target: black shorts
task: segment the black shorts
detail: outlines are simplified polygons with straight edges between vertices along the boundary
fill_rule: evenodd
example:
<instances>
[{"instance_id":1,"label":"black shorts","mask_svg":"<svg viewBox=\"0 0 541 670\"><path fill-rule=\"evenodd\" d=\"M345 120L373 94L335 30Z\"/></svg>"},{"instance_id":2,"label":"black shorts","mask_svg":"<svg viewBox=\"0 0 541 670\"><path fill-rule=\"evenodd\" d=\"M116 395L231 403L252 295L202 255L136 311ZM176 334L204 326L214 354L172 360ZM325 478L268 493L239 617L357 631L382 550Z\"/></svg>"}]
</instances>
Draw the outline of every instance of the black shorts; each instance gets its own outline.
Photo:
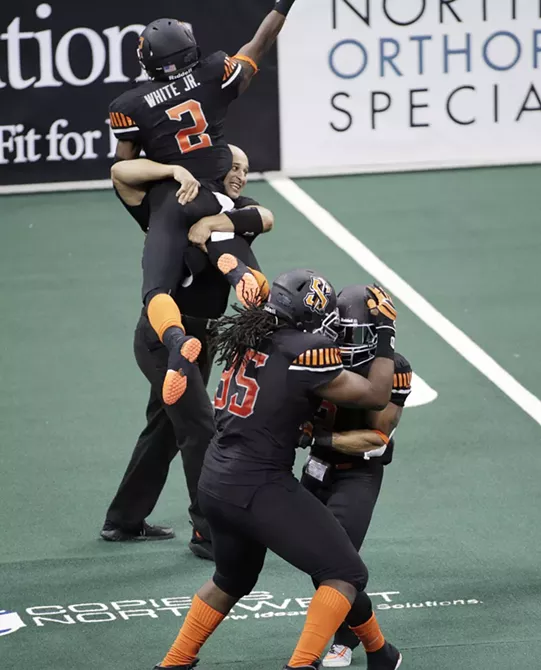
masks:
<instances>
[{"instance_id":1,"label":"black shorts","mask_svg":"<svg viewBox=\"0 0 541 670\"><path fill-rule=\"evenodd\" d=\"M361 591L366 585L369 573L346 533L328 509L312 495L291 474L285 473L277 481L265 484L258 488L249 506L245 509L218 499L199 489L199 499L202 510L209 523L213 542L216 567L214 579L217 586L233 597L241 597L253 590L263 566L267 548L309 576L318 584L333 579L348 582Z\"/></svg>"}]
</instances>

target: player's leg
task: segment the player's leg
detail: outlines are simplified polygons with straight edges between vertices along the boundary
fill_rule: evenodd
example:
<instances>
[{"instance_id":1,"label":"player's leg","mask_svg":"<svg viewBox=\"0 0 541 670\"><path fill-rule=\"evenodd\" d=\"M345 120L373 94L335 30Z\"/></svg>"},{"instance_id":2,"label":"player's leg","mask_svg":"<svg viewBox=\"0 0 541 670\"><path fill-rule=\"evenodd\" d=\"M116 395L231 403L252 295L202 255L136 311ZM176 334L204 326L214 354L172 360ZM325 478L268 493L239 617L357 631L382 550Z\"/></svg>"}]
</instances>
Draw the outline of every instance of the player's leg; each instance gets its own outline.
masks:
<instances>
[{"instance_id":1,"label":"player's leg","mask_svg":"<svg viewBox=\"0 0 541 670\"><path fill-rule=\"evenodd\" d=\"M191 607L176 639L168 653L157 668L176 667L191 667L204 643L229 612L239 599L251 592L255 586L264 563L266 548L246 535L240 530L246 521L248 514L247 510L215 499L201 492L201 503L210 523L215 551L216 569L213 578L202 587L195 596Z\"/></svg>"},{"instance_id":2,"label":"player's leg","mask_svg":"<svg viewBox=\"0 0 541 670\"><path fill-rule=\"evenodd\" d=\"M184 318L187 333L199 339L202 344L202 349L197 361L197 364L205 387L207 387L211 375L214 358L213 354L209 346L209 319L189 316L187 314Z\"/></svg>"},{"instance_id":3,"label":"player's leg","mask_svg":"<svg viewBox=\"0 0 541 670\"><path fill-rule=\"evenodd\" d=\"M233 236L229 239L213 240L211 235L211 239L207 244L207 250L210 262L218 268L234 288L240 302L246 306L266 300L269 292L269 286L265 277L261 272L256 259L246 239L240 236Z\"/></svg>"},{"instance_id":4,"label":"player's leg","mask_svg":"<svg viewBox=\"0 0 541 670\"><path fill-rule=\"evenodd\" d=\"M233 258L232 262L238 271L232 274L225 274L226 278L233 286L241 303L245 305L257 299L264 300L268 297L269 289L268 281L260 270L259 265L249 244L245 238L231 233L231 238L207 242L207 254L199 248L191 245L185 252L184 261L191 276L188 282L192 283L200 273L207 270L209 262L217 268L222 267L229 257Z\"/></svg>"},{"instance_id":5,"label":"player's leg","mask_svg":"<svg viewBox=\"0 0 541 670\"><path fill-rule=\"evenodd\" d=\"M391 645L386 643L373 613L370 600L364 591L368 577L367 569L345 532L328 509L291 477L280 483L267 485L258 490L252 503L249 531L253 537L290 563L308 574L320 585L309 608L305 627L288 667L310 667L320 656L329 640L351 609L351 604L363 593L362 601L365 607L360 607L354 618L348 620L368 652L370 670L395 670L400 657Z\"/></svg>"},{"instance_id":6,"label":"player's leg","mask_svg":"<svg viewBox=\"0 0 541 670\"><path fill-rule=\"evenodd\" d=\"M153 510L165 483L171 462L178 452L176 440L172 424L163 407L161 396L151 388L146 414L147 424L140 435L120 485L106 513L106 518L101 534L102 538L109 541L144 540L157 540L175 538L173 529L157 526L149 526L145 520Z\"/></svg>"},{"instance_id":7,"label":"player's leg","mask_svg":"<svg viewBox=\"0 0 541 670\"><path fill-rule=\"evenodd\" d=\"M197 487L206 450L214 432L214 424L213 409L200 373L197 366L187 391L174 405L164 405L165 411L173 427L177 448L181 453L190 501L189 513L194 527L194 537L201 535L206 544L207 554L210 553L210 535L206 521L199 507ZM137 334L140 344L135 348L136 360L141 370L154 388L155 393L160 393L167 370L168 353L165 347L160 343L145 317L142 317L138 326ZM188 333L193 326L193 320L187 320ZM208 554L205 558L212 558Z\"/></svg>"},{"instance_id":8,"label":"player's leg","mask_svg":"<svg viewBox=\"0 0 541 670\"><path fill-rule=\"evenodd\" d=\"M337 470L333 471L332 478L328 488L329 492L326 502L328 508L339 522L346 532L356 550L360 550L366 536L380 491L383 477L384 467L380 462L367 462L362 469L341 471ZM359 645L359 640L345 620L336 633L332 646L323 663L324 667L347 667L351 661L351 651ZM353 605L349 616L355 617L357 609L364 611L365 605L364 596L359 595Z\"/></svg>"},{"instance_id":9,"label":"player's leg","mask_svg":"<svg viewBox=\"0 0 541 670\"><path fill-rule=\"evenodd\" d=\"M187 374L193 371L193 364L201 351L201 343L195 338L186 335L179 308L169 294L177 289L183 278L185 267L183 261L184 253L188 245L188 235L189 225L203 216L220 212L220 206L212 193L207 189L202 189L194 202L184 207L179 205L176 196L177 184L171 180L154 185L149 192L150 221L143 253L143 283L142 296L149 320L160 340L169 350L168 368L163 387L163 396L165 404L174 404L183 394L187 385Z\"/></svg>"}]
</instances>

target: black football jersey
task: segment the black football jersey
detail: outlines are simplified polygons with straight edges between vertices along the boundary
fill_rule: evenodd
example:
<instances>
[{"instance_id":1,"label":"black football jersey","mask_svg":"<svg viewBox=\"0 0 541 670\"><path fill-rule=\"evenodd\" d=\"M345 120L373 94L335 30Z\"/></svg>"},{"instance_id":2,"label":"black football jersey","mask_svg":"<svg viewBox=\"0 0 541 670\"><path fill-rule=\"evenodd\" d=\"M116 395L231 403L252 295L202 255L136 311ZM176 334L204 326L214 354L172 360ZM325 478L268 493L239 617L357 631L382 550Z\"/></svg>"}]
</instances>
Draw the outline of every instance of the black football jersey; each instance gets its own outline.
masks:
<instances>
[{"instance_id":1,"label":"black football jersey","mask_svg":"<svg viewBox=\"0 0 541 670\"><path fill-rule=\"evenodd\" d=\"M215 397L217 431L208 450L199 487L214 496L242 506L248 505L256 488L264 483L278 479L285 473L290 473L295 459L295 444L299 425L313 416L321 401L313 392L337 377L343 370L339 349L324 336L305 333L292 329L283 329L262 342L258 352L251 352L249 362L242 365L237 372L232 368L224 371Z\"/></svg>"},{"instance_id":2,"label":"black football jersey","mask_svg":"<svg viewBox=\"0 0 541 670\"><path fill-rule=\"evenodd\" d=\"M368 411L361 409L338 407L327 401L323 401L316 414L316 421L322 422L326 429L341 432L370 428L368 421ZM390 402L400 407L404 407L405 402L411 391L412 368L406 358L399 353L395 353L395 370L393 380L393 385ZM353 457L327 448L313 447L312 453L323 460L334 463L357 462L369 462L362 456ZM391 441L384 454L379 457L371 458L370 461L377 461L387 464L391 463L394 445ZM361 374L366 377L370 368L370 363L363 367Z\"/></svg>"},{"instance_id":3,"label":"black football jersey","mask_svg":"<svg viewBox=\"0 0 541 670\"><path fill-rule=\"evenodd\" d=\"M122 94L111 103L109 111L112 131L118 140L130 140L141 146L149 159L162 163L182 165L198 179L208 181L222 180L232 166L232 155L224 136L224 123L229 105L238 95L242 77L242 65L222 52L216 52L173 81L146 81Z\"/></svg>"}]
</instances>

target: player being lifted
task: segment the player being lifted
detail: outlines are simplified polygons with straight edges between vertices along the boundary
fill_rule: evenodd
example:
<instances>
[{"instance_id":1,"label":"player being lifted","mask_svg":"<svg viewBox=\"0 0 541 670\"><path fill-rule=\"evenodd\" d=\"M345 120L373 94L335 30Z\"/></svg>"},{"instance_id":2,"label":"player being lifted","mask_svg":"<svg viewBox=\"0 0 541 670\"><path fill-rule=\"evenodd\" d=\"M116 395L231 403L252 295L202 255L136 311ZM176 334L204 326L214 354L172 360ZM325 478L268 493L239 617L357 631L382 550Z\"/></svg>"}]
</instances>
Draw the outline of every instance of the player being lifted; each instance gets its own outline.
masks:
<instances>
[{"instance_id":1,"label":"player being lifted","mask_svg":"<svg viewBox=\"0 0 541 670\"><path fill-rule=\"evenodd\" d=\"M169 294L182 280L183 264L178 262L187 246L189 226L205 216L227 212L238 234L261 233L263 224L258 209L235 210L232 201L225 195L223 181L232 164L231 152L224 136L224 122L229 105L247 88L262 58L275 41L295 0L277 0L275 7L264 20L253 39L232 58L219 51L204 59L188 25L173 19L160 19L148 25L139 39L138 58L151 79L119 96L110 106L111 127L118 141L117 160L134 159L144 150L148 158L160 163L182 165L202 184L197 199L185 206L180 206L176 199L177 183L169 179L152 187L149 194L150 222L143 253L143 300L151 325L169 352L168 369L162 390L165 404L174 404L184 393L187 383L187 374L200 353L201 342L185 334L180 312ZM238 297L244 304L257 301L259 292L258 279L233 255L219 252L218 246L211 259L235 286Z\"/></svg>"}]
</instances>

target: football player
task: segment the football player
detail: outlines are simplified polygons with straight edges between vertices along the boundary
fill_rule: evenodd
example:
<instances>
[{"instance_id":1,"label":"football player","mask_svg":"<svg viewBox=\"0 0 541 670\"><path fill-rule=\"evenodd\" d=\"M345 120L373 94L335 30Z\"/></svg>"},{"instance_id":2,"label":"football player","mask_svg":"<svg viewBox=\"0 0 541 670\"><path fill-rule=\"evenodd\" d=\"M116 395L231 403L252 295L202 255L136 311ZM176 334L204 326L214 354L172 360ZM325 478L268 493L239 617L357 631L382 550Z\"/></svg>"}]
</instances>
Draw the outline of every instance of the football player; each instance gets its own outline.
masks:
<instances>
[{"instance_id":1,"label":"football player","mask_svg":"<svg viewBox=\"0 0 541 670\"><path fill-rule=\"evenodd\" d=\"M184 315L186 332L202 341L202 351L198 360L199 374L195 375L186 393L173 405L166 405L160 394L167 368L167 351L156 336L143 312L136 329L134 347L137 363L152 386L146 412L147 423L138 440L120 486L107 511L100 537L109 541L138 541L171 539L175 535L171 528L147 524L146 519L154 508L165 484L171 462L180 450L190 499L189 513L194 529L190 545L191 551L200 558L212 559L212 548L209 530L197 500L197 486L206 449L214 431L213 410L205 388L210 375L212 360L207 344L207 325L209 320L221 317L227 306L230 285L209 261L208 256L192 245L185 253L184 261L193 276L192 282L187 288L180 285L171 295ZM172 167L153 163L144 158L116 164L113 177L119 196L129 204L128 209L144 230L148 227L148 210L145 199L145 189L151 179L159 179ZM230 219L218 215L203 220L193 227L203 241L208 231L217 230L232 236L224 242L231 253L238 257L266 282L251 248L254 237L233 235ZM267 230L272 228L272 213L259 205L255 200L242 195L249 167L247 155L236 147L232 148L235 163L225 179L226 191L238 207L259 207ZM182 174L183 184L189 183L191 176ZM215 242L207 242L210 254ZM263 295L266 287L262 284Z\"/></svg>"},{"instance_id":2,"label":"football player","mask_svg":"<svg viewBox=\"0 0 541 670\"><path fill-rule=\"evenodd\" d=\"M277 0L274 10L266 17L253 39L232 58L221 51L203 59L190 27L173 19L160 19L147 26L140 38L138 52L139 59L150 80L118 97L110 106L111 127L118 140L117 160L134 159L143 148L147 157L156 162L186 167L201 184L197 199L181 208L177 203L175 181L163 181L152 187L149 194L150 223L143 253L143 301L152 327L169 352L168 369L163 388L163 399L168 404L174 404L186 390L188 373L202 349L199 340L186 334L179 309L169 295L183 278L183 267L177 263L188 243L188 227L204 216L224 212L224 178L231 167L231 152L224 138L224 121L229 106L248 86L262 58L275 41L295 0ZM259 299L259 283L246 266L231 254L223 253L217 261L218 266L236 288L239 299L246 303ZM231 212L229 216L237 233L261 233L262 222L257 209Z\"/></svg>"},{"instance_id":3,"label":"football player","mask_svg":"<svg viewBox=\"0 0 541 670\"><path fill-rule=\"evenodd\" d=\"M376 410L386 408L391 394L394 366L395 311L390 296L376 286L370 288L378 337L375 358L366 378L343 369L339 348L334 344L337 315L335 290L324 278L310 270L297 270L283 274L273 283L267 306L238 309L238 315L221 319L216 344L225 367L215 399L218 429L208 449L199 485L200 503L211 527L216 565L214 577L199 589L173 646L157 668L189 669L195 667L200 648L240 598L254 590L268 549L311 576L319 586L307 612L305 628L286 669L314 670L327 643L347 615L353 603L362 600L364 607L357 609L349 624L368 652L368 670L395 670L401 662L400 653L383 637L365 590L367 571L357 551L332 513L293 476L292 469L295 457L294 441L301 421L313 415L322 398L332 402Z\"/></svg>"},{"instance_id":4,"label":"football player","mask_svg":"<svg viewBox=\"0 0 541 670\"><path fill-rule=\"evenodd\" d=\"M313 430L307 425L302 445L311 445L311 452L303 471L302 484L323 502L346 531L355 549L359 551L365 538L380 491L385 467L392 461L394 445L393 436L400 420L405 402L411 390L412 369L408 361L395 352L393 386L390 402L383 411L374 411L340 407L323 400L313 423ZM337 341L345 368L366 378L375 359L378 337L370 307L373 303L369 286L355 285L344 288L337 298L340 318ZM351 664L352 652L360 643L345 621L338 630L330 650L323 660L324 667L347 667ZM352 614L357 606L354 602Z\"/></svg>"}]
</instances>

